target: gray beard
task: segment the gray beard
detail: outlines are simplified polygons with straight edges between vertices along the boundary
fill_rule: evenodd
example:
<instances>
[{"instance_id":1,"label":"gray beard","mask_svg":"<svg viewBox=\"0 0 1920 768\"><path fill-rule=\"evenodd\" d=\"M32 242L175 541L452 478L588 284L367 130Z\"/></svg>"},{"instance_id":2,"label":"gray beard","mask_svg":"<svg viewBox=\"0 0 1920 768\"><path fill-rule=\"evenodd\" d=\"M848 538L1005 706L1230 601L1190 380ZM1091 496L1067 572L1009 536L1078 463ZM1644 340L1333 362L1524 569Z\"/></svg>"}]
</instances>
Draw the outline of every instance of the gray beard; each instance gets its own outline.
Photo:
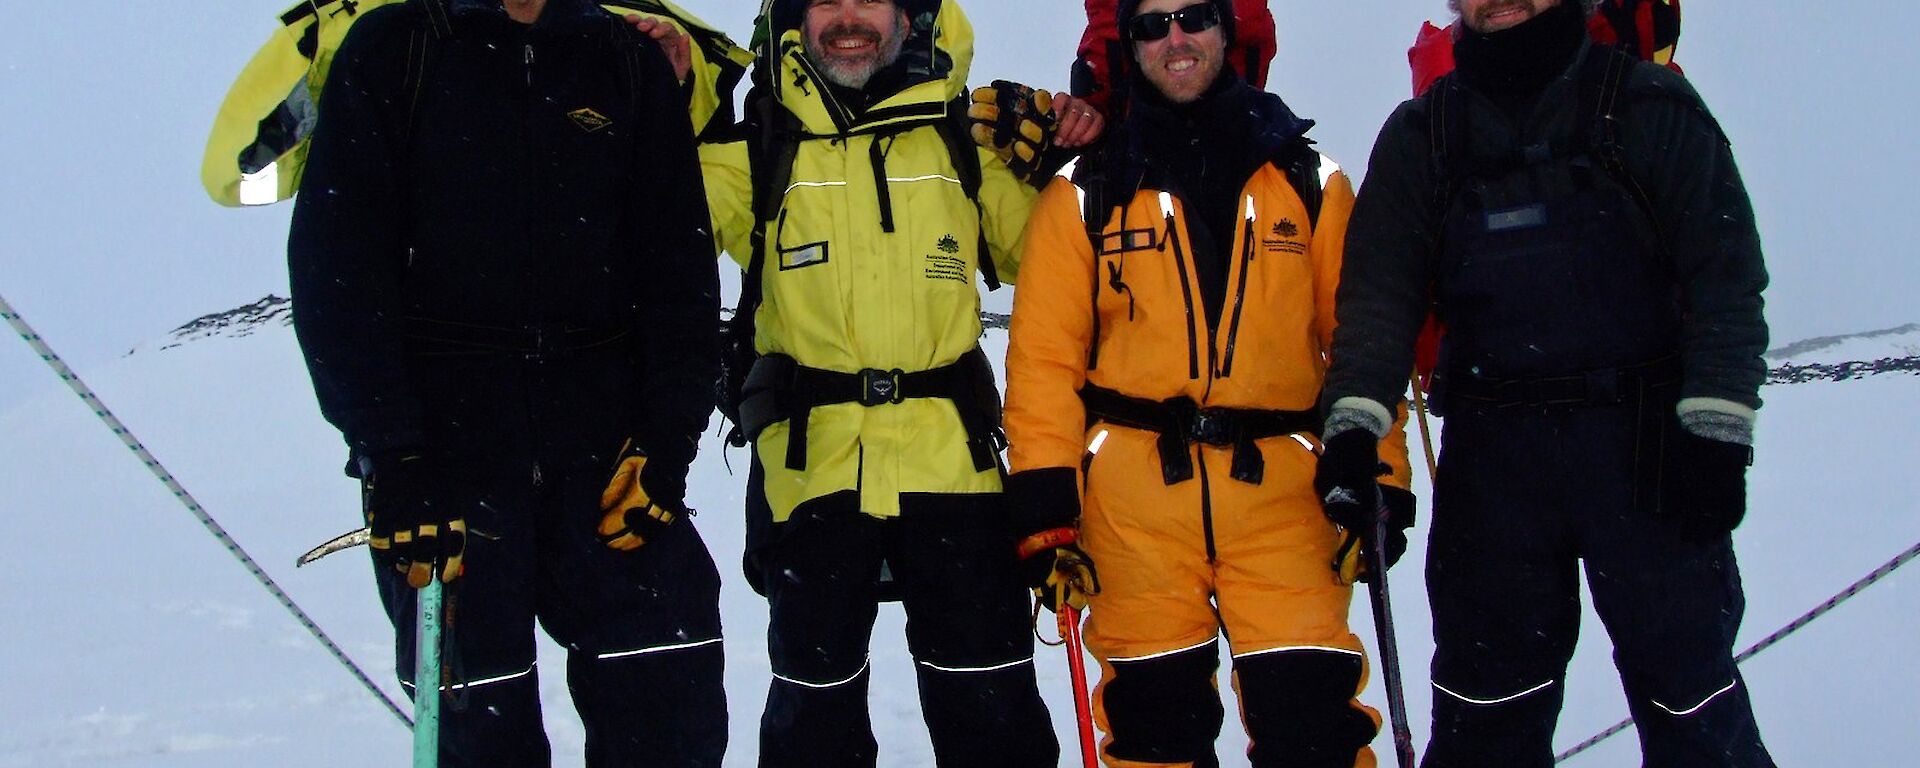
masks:
<instances>
[{"instance_id":1,"label":"gray beard","mask_svg":"<svg viewBox=\"0 0 1920 768\"><path fill-rule=\"evenodd\" d=\"M897 61L903 49L908 30L903 27L896 30L890 41L880 51L880 56L872 64L860 63L836 64L832 58L816 47L811 38L803 36L803 48L809 60L826 80L839 87L857 90L864 88L875 73Z\"/></svg>"}]
</instances>

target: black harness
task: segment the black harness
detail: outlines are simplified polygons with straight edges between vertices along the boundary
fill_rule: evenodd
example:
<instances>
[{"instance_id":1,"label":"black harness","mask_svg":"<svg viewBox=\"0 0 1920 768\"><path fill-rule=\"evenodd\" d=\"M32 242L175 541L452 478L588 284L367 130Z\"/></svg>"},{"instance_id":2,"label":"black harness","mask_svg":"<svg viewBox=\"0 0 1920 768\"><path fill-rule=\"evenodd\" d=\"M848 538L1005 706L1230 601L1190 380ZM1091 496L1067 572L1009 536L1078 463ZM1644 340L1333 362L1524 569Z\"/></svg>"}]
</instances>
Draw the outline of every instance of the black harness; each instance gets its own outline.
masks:
<instances>
[{"instance_id":1,"label":"black harness","mask_svg":"<svg viewBox=\"0 0 1920 768\"><path fill-rule=\"evenodd\" d=\"M968 446L976 472L998 468L998 455L1006 446L997 387L986 354L977 347L950 364L922 371L864 369L856 374L804 366L788 355L772 354L759 357L745 379L740 409L740 426L748 440L756 440L768 426L783 421L790 423L784 466L795 471L805 470L809 415L814 408L855 402L865 407L883 407L916 398L938 398L953 401L968 437Z\"/></svg>"},{"instance_id":2,"label":"black harness","mask_svg":"<svg viewBox=\"0 0 1920 768\"><path fill-rule=\"evenodd\" d=\"M1157 401L1131 397L1090 383L1079 392L1089 420L1159 433L1157 445L1165 485L1174 485L1195 476L1189 448L1194 444L1233 448L1231 476L1236 480L1257 485L1264 480L1264 459L1255 441L1294 433L1319 434L1320 420L1317 411L1292 411L1214 407L1203 408L1186 396Z\"/></svg>"}]
</instances>

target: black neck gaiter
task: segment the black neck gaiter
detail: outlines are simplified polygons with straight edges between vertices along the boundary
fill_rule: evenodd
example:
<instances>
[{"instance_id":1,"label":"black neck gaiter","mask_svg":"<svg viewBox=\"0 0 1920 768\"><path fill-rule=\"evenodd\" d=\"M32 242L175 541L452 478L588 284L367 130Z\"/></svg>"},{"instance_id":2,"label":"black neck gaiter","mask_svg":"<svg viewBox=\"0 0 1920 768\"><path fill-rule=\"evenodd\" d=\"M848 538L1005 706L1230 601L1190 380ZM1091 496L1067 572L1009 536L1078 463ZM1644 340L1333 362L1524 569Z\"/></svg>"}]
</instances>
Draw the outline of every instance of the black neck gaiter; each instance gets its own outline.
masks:
<instances>
[{"instance_id":1,"label":"black neck gaiter","mask_svg":"<svg viewBox=\"0 0 1920 768\"><path fill-rule=\"evenodd\" d=\"M1465 30L1455 42L1454 52L1460 77L1465 85L1489 97L1518 122L1523 121L1547 85L1567 70L1586 37L1586 17L1580 0L1562 0L1559 4L1512 28L1490 33L1481 33Z\"/></svg>"}]
</instances>

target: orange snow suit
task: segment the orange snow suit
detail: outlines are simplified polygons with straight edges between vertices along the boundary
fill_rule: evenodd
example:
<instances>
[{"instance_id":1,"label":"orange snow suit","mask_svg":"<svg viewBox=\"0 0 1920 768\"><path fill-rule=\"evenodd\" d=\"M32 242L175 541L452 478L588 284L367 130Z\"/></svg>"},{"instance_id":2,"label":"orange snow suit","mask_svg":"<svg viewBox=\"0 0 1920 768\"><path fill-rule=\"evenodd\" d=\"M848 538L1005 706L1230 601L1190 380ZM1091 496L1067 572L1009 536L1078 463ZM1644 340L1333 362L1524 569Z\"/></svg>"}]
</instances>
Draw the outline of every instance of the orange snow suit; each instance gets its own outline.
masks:
<instances>
[{"instance_id":1,"label":"orange snow suit","mask_svg":"<svg viewBox=\"0 0 1920 768\"><path fill-rule=\"evenodd\" d=\"M1220 321L1209 329L1196 282L1184 201L1146 186L1112 209L1096 251L1082 216L1084 191L1067 178L1056 179L1043 193L1029 221L1011 327L1006 423L1014 472L1071 468L1080 480L1079 542L1098 568L1101 591L1091 598L1085 638L1103 668L1093 701L1108 766L1207 764L1223 717L1215 677L1218 635L1228 636L1242 716L1256 751L1314 737L1302 730L1363 729L1354 765L1375 765L1366 744L1380 719L1355 698L1366 677L1362 644L1346 624L1353 590L1334 563L1345 535L1324 516L1312 486L1318 446L1316 409L1334 324L1333 306L1353 188L1336 164L1321 159L1322 202L1317 223L1283 171L1268 162L1243 185ZM1231 416L1248 411L1286 412L1298 431L1253 439L1206 440L1207 414ZM1195 427L1183 442L1124 418L1099 416L1114 403L1182 403ZM1403 413L1380 449L1392 472L1381 482L1403 488L1409 484Z\"/></svg>"}]
</instances>

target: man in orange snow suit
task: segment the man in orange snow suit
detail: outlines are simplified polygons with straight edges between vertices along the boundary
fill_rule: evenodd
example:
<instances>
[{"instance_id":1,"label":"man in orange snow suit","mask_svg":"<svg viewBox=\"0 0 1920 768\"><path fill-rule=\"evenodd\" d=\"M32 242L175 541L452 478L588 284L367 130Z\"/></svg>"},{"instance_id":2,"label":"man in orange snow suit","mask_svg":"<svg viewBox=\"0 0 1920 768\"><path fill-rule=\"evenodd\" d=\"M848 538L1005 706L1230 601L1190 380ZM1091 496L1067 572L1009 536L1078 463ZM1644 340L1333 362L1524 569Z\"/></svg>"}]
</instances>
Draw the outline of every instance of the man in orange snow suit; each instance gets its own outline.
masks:
<instances>
[{"instance_id":1,"label":"man in orange snow suit","mask_svg":"<svg viewBox=\"0 0 1920 768\"><path fill-rule=\"evenodd\" d=\"M1063 601L1088 607L1087 644L1101 664L1093 708L1108 766L1218 766L1213 744L1225 719L1216 681L1219 637L1227 636L1253 766L1371 766L1379 716L1356 701L1367 671L1362 646L1347 624L1359 550L1357 536L1330 523L1314 494L1316 407L1334 324L1333 300L1354 192L1348 176L1309 147L1308 128L1278 97L1251 87L1223 63L1234 21L1228 0L1126 0L1120 5L1122 34L1135 63L1130 112L1101 145L1045 190L1030 219L1011 329L1006 417L1013 471L1008 486L1029 583L1050 608ZM1397 427L1381 445L1383 495L1403 519L1412 515L1404 435Z\"/></svg>"}]
</instances>

